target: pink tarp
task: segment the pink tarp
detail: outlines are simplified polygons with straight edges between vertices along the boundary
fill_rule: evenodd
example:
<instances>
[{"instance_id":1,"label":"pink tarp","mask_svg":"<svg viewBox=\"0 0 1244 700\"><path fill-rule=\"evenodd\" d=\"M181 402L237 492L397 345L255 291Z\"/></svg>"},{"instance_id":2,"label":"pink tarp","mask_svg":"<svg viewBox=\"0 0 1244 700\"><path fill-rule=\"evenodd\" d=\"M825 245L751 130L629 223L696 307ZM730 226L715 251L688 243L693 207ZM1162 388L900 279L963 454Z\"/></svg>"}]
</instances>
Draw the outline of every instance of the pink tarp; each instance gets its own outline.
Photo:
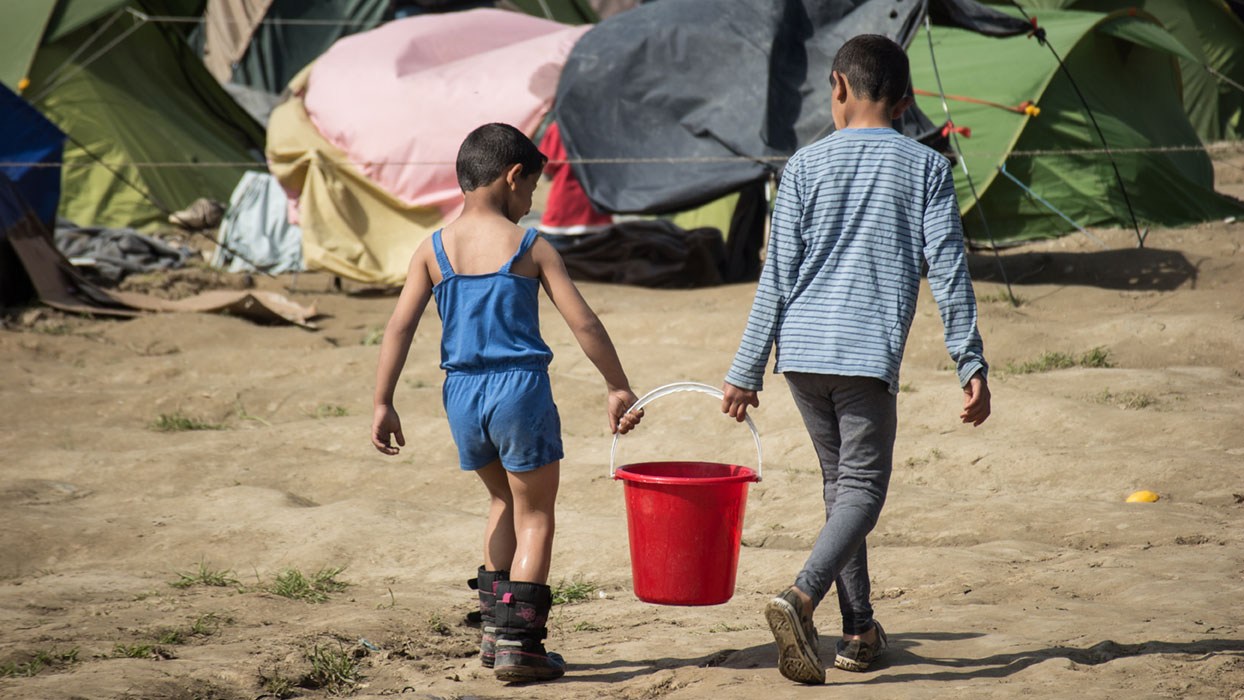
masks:
<instances>
[{"instance_id":1,"label":"pink tarp","mask_svg":"<svg viewBox=\"0 0 1244 700\"><path fill-rule=\"evenodd\" d=\"M514 12L483 9L464 12L424 15L391 22L376 29L342 39L313 64L303 100L307 114L322 137L345 153L356 169L399 200L414 206L434 206L448 217L462 204L453 166L459 144L471 129L488 122L507 122L531 135L551 105L563 64L575 42L590 26L572 27Z\"/></svg>"}]
</instances>

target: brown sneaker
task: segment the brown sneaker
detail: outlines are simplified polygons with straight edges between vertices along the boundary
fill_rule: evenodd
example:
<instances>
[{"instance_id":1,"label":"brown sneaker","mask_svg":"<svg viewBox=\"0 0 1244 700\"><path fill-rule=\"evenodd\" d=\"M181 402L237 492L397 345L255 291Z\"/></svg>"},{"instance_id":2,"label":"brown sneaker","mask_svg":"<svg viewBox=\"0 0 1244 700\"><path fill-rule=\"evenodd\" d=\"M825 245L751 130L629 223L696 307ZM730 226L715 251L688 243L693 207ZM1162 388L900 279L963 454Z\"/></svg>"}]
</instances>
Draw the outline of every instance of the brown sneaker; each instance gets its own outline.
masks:
<instances>
[{"instance_id":1,"label":"brown sneaker","mask_svg":"<svg viewBox=\"0 0 1244 700\"><path fill-rule=\"evenodd\" d=\"M888 645L888 639L885 632L880 623L874 621L874 627L877 633L877 640L870 644L857 639L849 641L843 640L838 641L834 666L839 669L855 672L865 672L873 662L882 655Z\"/></svg>"},{"instance_id":2,"label":"brown sneaker","mask_svg":"<svg viewBox=\"0 0 1244 700\"><path fill-rule=\"evenodd\" d=\"M789 589L771 600L765 607L765 616L776 641L779 653L778 666L782 675L793 681L806 684L824 684L825 672L819 657L817 632L809 616L803 616L803 603L793 590Z\"/></svg>"}]
</instances>

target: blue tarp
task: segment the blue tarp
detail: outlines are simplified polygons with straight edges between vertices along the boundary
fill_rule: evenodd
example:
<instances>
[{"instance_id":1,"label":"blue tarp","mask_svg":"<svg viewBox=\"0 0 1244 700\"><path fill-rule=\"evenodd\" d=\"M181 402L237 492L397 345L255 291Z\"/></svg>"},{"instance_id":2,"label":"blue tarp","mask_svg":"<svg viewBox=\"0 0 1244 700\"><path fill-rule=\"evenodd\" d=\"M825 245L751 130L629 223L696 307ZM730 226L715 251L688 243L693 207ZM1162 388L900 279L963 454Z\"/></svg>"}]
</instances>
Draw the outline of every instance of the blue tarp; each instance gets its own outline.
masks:
<instances>
[{"instance_id":1,"label":"blue tarp","mask_svg":"<svg viewBox=\"0 0 1244 700\"><path fill-rule=\"evenodd\" d=\"M31 206L42 221L49 225L54 223L61 190L61 163L65 134L36 109L4 85L0 83L0 164L0 171L10 180L21 197Z\"/></svg>"}]
</instances>

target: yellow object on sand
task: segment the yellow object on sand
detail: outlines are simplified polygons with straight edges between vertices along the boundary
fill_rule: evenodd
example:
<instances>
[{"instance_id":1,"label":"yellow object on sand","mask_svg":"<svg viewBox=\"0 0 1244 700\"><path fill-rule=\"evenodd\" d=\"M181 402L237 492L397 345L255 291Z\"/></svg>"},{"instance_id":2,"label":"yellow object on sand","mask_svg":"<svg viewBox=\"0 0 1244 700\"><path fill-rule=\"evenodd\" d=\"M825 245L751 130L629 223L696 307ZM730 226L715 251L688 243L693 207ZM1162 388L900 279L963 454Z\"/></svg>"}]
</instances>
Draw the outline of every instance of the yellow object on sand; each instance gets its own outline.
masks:
<instances>
[{"instance_id":1,"label":"yellow object on sand","mask_svg":"<svg viewBox=\"0 0 1244 700\"><path fill-rule=\"evenodd\" d=\"M1150 503L1158 501L1160 498L1159 494L1146 490L1141 490L1133 493L1127 497L1126 502L1131 503Z\"/></svg>"}]
</instances>

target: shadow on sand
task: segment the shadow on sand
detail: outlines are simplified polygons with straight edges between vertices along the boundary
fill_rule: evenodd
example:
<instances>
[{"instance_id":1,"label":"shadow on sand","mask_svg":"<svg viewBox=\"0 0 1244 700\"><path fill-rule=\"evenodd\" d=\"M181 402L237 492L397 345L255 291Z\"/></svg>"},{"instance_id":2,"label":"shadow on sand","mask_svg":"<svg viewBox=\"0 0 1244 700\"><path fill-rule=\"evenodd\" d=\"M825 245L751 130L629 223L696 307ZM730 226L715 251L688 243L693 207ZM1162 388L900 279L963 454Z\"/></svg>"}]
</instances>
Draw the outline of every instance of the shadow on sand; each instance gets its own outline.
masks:
<instances>
[{"instance_id":1,"label":"shadow on sand","mask_svg":"<svg viewBox=\"0 0 1244 700\"><path fill-rule=\"evenodd\" d=\"M1244 657L1244 640L1210 639L1187 642L1148 641L1136 644L1123 644L1108 640L1086 647L1056 646L975 658L937 657L920 655L916 650L925 642L951 641L982 637L977 633L913 633L891 635L889 651L873 668L881 673L875 675L870 672L867 679L851 673L851 683L865 682L875 684L921 681L961 681L969 679L1007 677L1034 665L1053 659L1065 659L1080 665L1100 665L1119 658L1159 654L1196 655L1199 660L1222 654ZM687 658L667 658L632 660L616 660L597 664L571 663L567 677L559 682L614 682L631 680L663 670L685 667L721 667L735 669L776 668L776 652L772 643L739 650L725 650L706 656ZM821 657L831 662L833 637L822 637ZM946 670L902 672L908 666L939 667ZM828 680L833 683L832 671Z\"/></svg>"},{"instance_id":2,"label":"shadow on sand","mask_svg":"<svg viewBox=\"0 0 1244 700\"><path fill-rule=\"evenodd\" d=\"M1088 286L1110 289L1141 291L1171 291L1187 283L1196 288L1198 269L1182 252L1149 248L1135 248L1097 251L1004 253L999 258L1012 285L1048 284ZM988 252L969 254L969 270L974 281L1003 282L996 256Z\"/></svg>"}]
</instances>

